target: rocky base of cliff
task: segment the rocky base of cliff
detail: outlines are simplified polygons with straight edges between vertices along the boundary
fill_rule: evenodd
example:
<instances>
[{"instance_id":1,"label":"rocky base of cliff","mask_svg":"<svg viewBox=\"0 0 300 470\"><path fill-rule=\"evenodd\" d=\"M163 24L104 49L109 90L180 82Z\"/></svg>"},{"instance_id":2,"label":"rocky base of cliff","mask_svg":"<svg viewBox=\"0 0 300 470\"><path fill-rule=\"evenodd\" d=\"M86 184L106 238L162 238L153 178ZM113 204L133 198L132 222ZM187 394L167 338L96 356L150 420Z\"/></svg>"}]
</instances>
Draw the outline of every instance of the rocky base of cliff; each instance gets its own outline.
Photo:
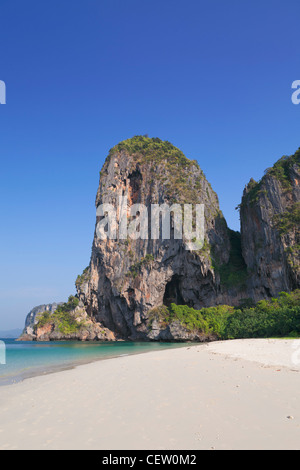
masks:
<instances>
[{"instance_id":1,"label":"rocky base of cliff","mask_svg":"<svg viewBox=\"0 0 300 470\"><path fill-rule=\"evenodd\" d=\"M17 341L38 341L42 342L55 341L64 341L68 340L75 341L116 341L117 339L114 333L108 329L103 327L99 324L89 321L85 326L81 327L78 331L67 334L62 332L57 328L55 324L51 323L46 324L42 327L38 328L30 334L24 332Z\"/></svg>"},{"instance_id":2,"label":"rocky base of cliff","mask_svg":"<svg viewBox=\"0 0 300 470\"><path fill-rule=\"evenodd\" d=\"M117 340L115 334L109 329L104 327L99 323L89 317L83 306L76 297L70 296L67 303L53 304L53 308L48 305L38 307L34 309L35 315L30 314L27 318L26 325L22 335L20 336L19 341L61 341L65 340L82 341L113 341Z\"/></svg>"},{"instance_id":3,"label":"rocky base of cliff","mask_svg":"<svg viewBox=\"0 0 300 470\"><path fill-rule=\"evenodd\" d=\"M147 338L153 341L164 341L187 342L191 341L194 342L202 342L217 341L218 337L213 334L206 334L198 330L191 331L183 326L178 322L173 322L164 328L161 327L158 322L154 321L152 325L151 329L148 333Z\"/></svg>"}]
</instances>

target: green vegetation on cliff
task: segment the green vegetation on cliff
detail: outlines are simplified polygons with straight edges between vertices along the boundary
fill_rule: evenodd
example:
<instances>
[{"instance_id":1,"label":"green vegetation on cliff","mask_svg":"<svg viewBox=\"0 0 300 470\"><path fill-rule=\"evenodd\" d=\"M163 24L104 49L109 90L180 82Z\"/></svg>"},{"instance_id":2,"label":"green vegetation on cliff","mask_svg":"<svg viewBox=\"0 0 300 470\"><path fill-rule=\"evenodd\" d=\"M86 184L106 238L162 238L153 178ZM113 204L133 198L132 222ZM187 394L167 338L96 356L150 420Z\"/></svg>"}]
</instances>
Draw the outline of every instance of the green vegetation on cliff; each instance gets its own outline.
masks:
<instances>
[{"instance_id":1,"label":"green vegetation on cliff","mask_svg":"<svg viewBox=\"0 0 300 470\"><path fill-rule=\"evenodd\" d=\"M224 305L196 310L191 307L172 304L169 308L165 306L154 309L149 313L149 328L151 329L154 320L158 321L161 327L166 327L173 322L178 322L187 329L191 331L198 330L205 334L212 334L223 340L228 339L251 338L280 337L296 337L300 336L300 289L290 293L281 293L278 297L268 301L264 300L259 302L253 307L242 307L236 308Z\"/></svg>"},{"instance_id":2,"label":"green vegetation on cliff","mask_svg":"<svg viewBox=\"0 0 300 470\"><path fill-rule=\"evenodd\" d=\"M248 203L252 206L256 204L259 200L261 195L265 193L265 192L262 188L263 179L258 182L257 182L253 179L251 179L248 185L248 193L243 198L241 205L237 207L240 208L243 204Z\"/></svg>"},{"instance_id":3,"label":"green vegetation on cliff","mask_svg":"<svg viewBox=\"0 0 300 470\"><path fill-rule=\"evenodd\" d=\"M171 304L169 308L165 306L152 310L149 318L151 323L155 319L166 326L175 321L177 321L189 331L198 330L205 334L211 333L223 337L227 318L234 312L234 307L226 306L227 305L207 308L204 308L200 310L196 310L187 306Z\"/></svg>"},{"instance_id":4,"label":"green vegetation on cliff","mask_svg":"<svg viewBox=\"0 0 300 470\"><path fill-rule=\"evenodd\" d=\"M51 315L48 311L39 315L38 320L35 326L35 332L40 328L44 327L45 325L49 324L53 325L53 327L58 329L60 333L66 336L77 332L85 324L82 322L77 322L76 318L72 312L78 307L79 301L75 296L70 296L67 303L60 305L55 312Z\"/></svg>"},{"instance_id":5,"label":"green vegetation on cliff","mask_svg":"<svg viewBox=\"0 0 300 470\"><path fill-rule=\"evenodd\" d=\"M79 288L84 284L90 280L90 267L88 266L89 267L85 268L82 274L78 276L75 282L75 285L77 289Z\"/></svg>"},{"instance_id":6,"label":"green vegetation on cliff","mask_svg":"<svg viewBox=\"0 0 300 470\"><path fill-rule=\"evenodd\" d=\"M137 159L141 159L142 162L154 162L158 163L164 160L170 161L172 164L176 164L185 167L191 165L199 165L196 161L189 160L183 153L183 152L168 141L163 141L158 138L150 138L146 136L133 136L135 137L122 141L111 149L108 156L109 160L114 154L124 151L130 155L136 155Z\"/></svg>"},{"instance_id":7,"label":"green vegetation on cliff","mask_svg":"<svg viewBox=\"0 0 300 470\"><path fill-rule=\"evenodd\" d=\"M274 176L277 180L281 182L282 186L289 190L291 183L290 176L290 172L291 168L295 165L300 165L300 149L299 149L294 155L290 156L284 156L275 163L273 167L266 170L266 175Z\"/></svg>"},{"instance_id":8,"label":"green vegetation on cliff","mask_svg":"<svg viewBox=\"0 0 300 470\"><path fill-rule=\"evenodd\" d=\"M275 216L274 220L275 226L278 229L281 234L285 234L289 232L295 228L300 227L300 202L295 202L289 209L289 210L279 215Z\"/></svg>"},{"instance_id":9,"label":"green vegetation on cliff","mask_svg":"<svg viewBox=\"0 0 300 470\"><path fill-rule=\"evenodd\" d=\"M300 166L300 148L294 155L288 156L284 156L277 161L272 167L267 169L262 179L258 183L252 178L249 183L247 188L248 190L246 194L243 198L242 203L238 207L239 209L244 205L248 203L252 205L256 204L259 200L262 194L266 194L266 190L264 188L264 182L267 176L271 176L275 178L279 181L283 188L287 190L291 189L291 170L294 165Z\"/></svg>"},{"instance_id":10,"label":"green vegetation on cliff","mask_svg":"<svg viewBox=\"0 0 300 470\"><path fill-rule=\"evenodd\" d=\"M149 183L159 182L164 188L166 196L170 203L197 203L199 196L199 192L201 189L201 180L205 177L197 161L188 159L183 152L168 141L163 141L158 138L151 138L147 136L135 136L119 143L110 150L104 168L109 164L113 155L124 152L133 157L134 161L141 165L146 164L150 164L153 177L149 179ZM158 164L163 166L157 171ZM99 175L103 176L103 169ZM198 175L195 176L195 170Z\"/></svg>"},{"instance_id":11,"label":"green vegetation on cliff","mask_svg":"<svg viewBox=\"0 0 300 470\"><path fill-rule=\"evenodd\" d=\"M154 260L154 256L150 254L147 254L146 256L136 263L130 267L130 271L126 274L127 277L131 277L134 279L137 277L141 270L143 266L147 266L151 265Z\"/></svg>"},{"instance_id":12,"label":"green vegetation on cliff","mask_svg":"<svg viewBox=\"0 0 300 470\"><path fill-rule=\"evenodd\" d=\"M228 229L229 233L229 237L231 246L230 253L230 257L228 263L221 265L212 250L212 261L215 272L220 275L220 279L221 285L227 288L236 288L240 289L245 287L248 275L247 271L247 267L244 260L242 253L241 238L241 234L232 230Z\"/></svg>"}]
</instances>

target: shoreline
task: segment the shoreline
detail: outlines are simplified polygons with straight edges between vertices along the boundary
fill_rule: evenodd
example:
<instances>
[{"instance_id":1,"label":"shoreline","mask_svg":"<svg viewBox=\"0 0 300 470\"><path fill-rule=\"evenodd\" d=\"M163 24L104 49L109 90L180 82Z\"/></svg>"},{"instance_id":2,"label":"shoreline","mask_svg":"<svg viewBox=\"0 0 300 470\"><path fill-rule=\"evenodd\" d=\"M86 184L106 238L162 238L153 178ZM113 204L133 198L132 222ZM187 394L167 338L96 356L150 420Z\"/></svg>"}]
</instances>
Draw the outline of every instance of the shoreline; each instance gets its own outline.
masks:
<instances>
[{"instance_id":1,"label":"shoreline","mask_svg":"<svg viewBox=\"0 0 300 470\"><path fill-rule=\"evenodd\" d=\"M300 383L300 367L293 371L293 365L287 367L286 359L293 350L290 340L272 340L243 340L189 345L182 348L160 350L97 361L53 374L31 378L13 385L2 387L0 397L0 449L58 449L141 450L254 449L300 449L300 404L298 399ZM248 354L249 349L259 351L259 363L254 353L246 360L236 356L238 350L240 355ZM271 365L270 361L277 350L277 365Z\"/></svg>"},{"instance_id":2,"label":"shoreline","mask_svg":"<svg viewBox=\"0 0 300 470\"><path fill-rule=\"evenodd\" d=\"M106 356L94 358L78 360L71 363L62 365L58 364L52 365L42 366L38 369L28 372L28 374L21 377L17 374L16 376L8 376L7 381L5 376L0 377L0 390L4 387L20 383L29 379L32 379L36 377L45 376L70 370L93 363L104 360L117 359L123 357L145 354L157 351L162 351L172 349L177 349L195 347L203 347L210 346L211 353L216 354L226 354L226 346L228 343L233 344L238 344L238 342L246 342L250 345L252 341L257 344L260 341L276 342L283 341L290 342L298 340L300 345L300 338L275 338L259 339L241 339L229 340L209 341L201 343L199 342L183 342L181 347L179 342L167 343L177 345L173 347L168 347L156 350L140 351L126 354ZM251 362L257 362L258 365L262 363L258 360L248 359L244 356L240 356L238 351L229 353L227 357L235 357L239 359L249 360ZM293 370L293 364L279 364L273 363L274 366L278 365ZM221 351L223 345L225 348L225 352ZM216 345L216 352L214 352L214 345ZM40 344L45 344L44 342L40 342ZM38 343L35 340L34 343ZM65 341L61 341L63 344ZM100 344L98 342L94 344Z\"/></svg>"},{"instance_id":3,"label":"shoreline","mask_svg":"<svg viewBox=\"0 0 300 470\"><path fill-rule=\"evenodd\" d=\"M145 354L156 351L174 349L187 347L188 343L182 343L182 347L179 342L173 343L169 342L168 344L174 344L174 347L163 347L160 349L144 351L140 351L118 355L118 354L109 355L109 356L96 357L87 359L75 360L67 364L58 364L42 366L36 368L32 368L28 373L28 375L25 374L21 376L19 374L8 376L4 376L0 377L0 390L4 387L20 383L29 379L32 379L36 377L45 376L70 370L96 362L106 360L113 359L117 359L123 357L132 356L141 354ZM101 343L99 342L94 343L98 345ZM200 343L190 343L196 345ZM45 344L44 342L40 342L40 344ZM61 341L62 344L66 341ZM57 341L52 343L58 343ZM145 344L149 344L146 341ZM34 343L37 344L36 340Z\"/></svg>"}]
</instances>

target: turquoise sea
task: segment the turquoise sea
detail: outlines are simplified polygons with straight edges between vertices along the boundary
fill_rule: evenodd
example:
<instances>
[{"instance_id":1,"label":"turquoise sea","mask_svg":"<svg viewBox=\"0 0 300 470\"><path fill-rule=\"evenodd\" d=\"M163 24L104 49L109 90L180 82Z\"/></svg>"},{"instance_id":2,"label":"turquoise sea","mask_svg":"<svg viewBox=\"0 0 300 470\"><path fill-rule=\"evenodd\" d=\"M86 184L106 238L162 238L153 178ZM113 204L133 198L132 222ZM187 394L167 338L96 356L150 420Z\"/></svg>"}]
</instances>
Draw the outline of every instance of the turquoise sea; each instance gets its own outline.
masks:
<instances>
[{"instance_id":1,"label":"turquoise sea","mask_svg":"<svg viewBox=\"0 0 300 470\"><path fill-rule=\"evenodd\" d=\"M46 374L57 371L98 360L135 354L158 350L182 347L187 345L187 343L126 342L75 342L71 341L67 342L18 342L12 339L1 339L5 342L6 356L6 365L0 364L0 386L20 381L33 376Z\"/></svg>"}]
</instances>

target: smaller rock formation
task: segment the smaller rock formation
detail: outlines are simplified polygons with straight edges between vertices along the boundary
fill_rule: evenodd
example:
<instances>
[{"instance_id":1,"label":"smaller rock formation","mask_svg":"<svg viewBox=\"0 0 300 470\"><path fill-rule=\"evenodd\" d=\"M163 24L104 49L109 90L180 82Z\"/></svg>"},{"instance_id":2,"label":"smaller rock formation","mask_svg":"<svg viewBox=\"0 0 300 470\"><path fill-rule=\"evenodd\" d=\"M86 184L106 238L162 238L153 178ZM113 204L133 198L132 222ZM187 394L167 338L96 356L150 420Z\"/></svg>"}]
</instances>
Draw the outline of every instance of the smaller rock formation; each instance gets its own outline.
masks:
<instances>
[{"instance_id":1,"label":"smaller rock formation","mask_svg":"<svg viewBox=\"0 0 300 470\"><path fill-rule=\"evenodd\" d=\"M63 340L88 341L112 341L117 339L111 331L89 318L86 312L76 297L70 296L67 303L51 304L36 307L27 315L25 327L23 333L18 341L59 341Z\"/></svg>"},{"instance_id":2,"label":"smaller rock formation","mask_svg":"<svg viewBox=\"0 0 300 470\"><path fill-rule=\"evenodd\" d=\"M45 304L35 307L27 314L25 322L25 327L21 336L20 336L19 340L27 341L31 341L36 335L34 334L35 326L38 322L38 317L39 315L44 313L45 312L49 312L50 314L54 313L58 306L63 304L61 303L53 303L51 304Z\"/></svg>"}]
</instances>

